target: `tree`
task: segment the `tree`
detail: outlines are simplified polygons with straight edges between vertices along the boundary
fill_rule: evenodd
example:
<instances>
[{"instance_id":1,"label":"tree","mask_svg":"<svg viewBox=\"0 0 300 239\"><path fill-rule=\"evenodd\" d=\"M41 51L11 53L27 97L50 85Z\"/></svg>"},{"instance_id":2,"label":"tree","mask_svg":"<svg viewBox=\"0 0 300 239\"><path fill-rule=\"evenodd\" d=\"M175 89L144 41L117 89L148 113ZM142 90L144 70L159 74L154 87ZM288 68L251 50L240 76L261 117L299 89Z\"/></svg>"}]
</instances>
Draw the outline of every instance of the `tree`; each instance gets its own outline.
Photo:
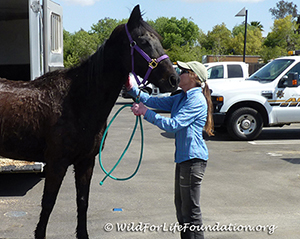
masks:
<instances>
[{"instance_id":1,"label":"tree","mask_svg":"<svg viewBox=\"0 0 300 239\"><path fill-rule=\"evenodd\" d=\"M183 46L179 46L175 44L173 44L169 50L168 49L167 53L169 56L171 61L174 62L179 60L180 61L185 61L183 62L192 61L196 61L194 60L201 62L202 60L202 56L208 54L205 48L203 48L199 46L191 46L188 44Z\"/></svg>"},{"instance_id":2,"label":"tree","mask_svg":"<svg viewBox=\"0 0 300 239\"><path fill-rule=\"evenodd\" d=\"M207 35L206 40L200 43L202 47L206 48L206 50L211 51L212 54L220 55L229 54L232 50L230 42L231 42L232 38L232 34L230 30L228 29L224 23L220 24L222 25L218 25L214 26L212 31L208 31Z\"/></svg>"},{"instance_id":3,"label":"tree","mask_svg":"<svg viewBox=\"0 0 300 239\"><path fill-rule=\"evenodd\" d=\"M300 35L296 32L297 26L296 21L293 21L291 15L288 15L288 16L282 19L275 20L273 25L272 30L267 36L265 40L264 44L266 47L275 48L276 46L281 48L285 50L285 54L283 55L286 55L288 51L297 49L300 45Z\"/></svg>"},{"instance_id":4,"label":"tree","mask_svg":"<svg viewBox=\"0 0 300 239\"><path fill-rule=\"evenodd\" d=\"M119 25L127 22L128 19L118 20L109 18L99 19L98 23L94 24L91 26L91 30L88 32L91 34L97 34L98 36L100 46L106 39L108 39L114 29Z\"/></svg>"},{"instance_id":5,"label":"tree","mask_svg":"<svg viewBox=\"0 0 300 239\"><path fill-rule=\"evenodd\" d=\"M278 20L278 19L282 19L289 15L292 15L293 19L294 18L298 16L297 11L297 5L292 2L285 2L286 1L282 0L275 4L277 8L270 8L269 10L274 18Z\"/></svg>"},{"instance_id":6,"label":"tree","mask_svg":"<svg viewBox=\"0 0 300 239\"><path fill-rule=\"evenodd\" d=\"M178 19L174 17L169 18L161 17L154 20L150 20L146 21L162 36L162 44L167 53L172 61L180 60L185 61L195 60L202 61L202 56L208 54L221 55L236 54L240 55L243 54L244 40L244 23L236 26L230 31L224 23L214 26L213 29L206 34L190 19L184 18ZM246 55L261 55L264 61L281 56L286 55L289 50L295 50L300 49L300 15L297 20L293 15L297 13L297 5L282 0L277 3L275 8L270 9L271 13L275 18L272 30L263 41L262 35L263 27L260 22L254 21L247 25L247 36ZM72 66L78 64L83 59L94 53L99 45L108 39L113 30L119 25L127 22L127 19L120 20L108 18L104 18L93 24L88 32L81 30L72 34L64 30L64 63L66 67Z\"/></svg>"},{"instance_id":7,"label":"tree","mask_svg":"<svg viewBox=\"0 0 300 239\"><path fill-rule=\"evenodd\" d=\"M251 25L247 24L247 30L246 55L258 55L261 49L263 40L262 35L262 27L259 22L251 22ZM231 42L230 43L231 49L235 50L234 51L234 54L238 55L242 55L244 50L244 37L245 27L243 22L242 24L235 26L232 31L232 35L234 36Z\"/></svg>"},{"instance_id":8,"label":"tree","mask_svg":"<svg viewBox=\"0 0 300 239\"><path fill-rule=\"evenodd\" d=\"M257 21L253 21L249 23L251 24L250 25L254 27L260 29L258 30L263 31L263 25L261 25L261 22Z\"/></svg>"},{"instance_id":9,"label":"tree","mask_svg":"<svg viewBox=\"0 0 300 239\"><path fill-rule=\"evenodd\" d=\"M78 64L84 59L88 57L96 51L99 45L99 39L97 35L95 34L90 34L82 29L74 34L70 34L70 33L64 30L64 66L66 67L70 67Z\"/></svg>"},{"instance_id":10,"label":"tree","mask_svg":"<svg viewBox=\"0 0 300 239\"><path fill-rule=\"evenodd\" d=\"M244 21L243 23L234 27L232 31L232 35L235 36L239 35L239 33L242 33L244 35L245 30L245 26ZM258 26L252 25L247 24L247 32L252 30L259 29L260 31L260 28L256 27Z\"/></svg>"},{"instance_id":11,"label":"tree","mask_svg":"<svg viewBox=\"0 0 300 239\"><path fill-rule=\"evenodd\" d=\"M261 51L263 39L262 37L262 33L260 29L256 27L248 27L251 28L247 30L247 36L246 51L246 55L259 55L260 51ZM231 48L235 50L234 51L236 55L242 55L244 51L244 30L240 30L242 31L236 31L235 35L231 42Z\"/></svg>"},{"instance_id":12,"label":"tree","mask_svg":"<svg viewBox=\"0 0 300 239\"><path fill-rule=\"evenodd\" d=\"M286 55L286 53L285 49L281 48L277 46L273 47L269 47L265 45L262 46L259 56L260 55L264 63L266 63L271 59L273 59Z\"/></svg>"},{"instance_id":13,"label":"tree","mask_svg":"<svg viewBox=\"0 0 300 239\"><path fill-rule=\"evenodd\" d=\"M184 17L179 20L174 17L171 18L161 17L153 21L148 21L149 24L156 30L158 34L162 36L163 40L162 41L162 46L166 49L170 49L174 43L176 46L184 46L188 44L191 46L197 45L198 35L199 29L197 25L190 20Z\"/></svg>"}]
</instances>

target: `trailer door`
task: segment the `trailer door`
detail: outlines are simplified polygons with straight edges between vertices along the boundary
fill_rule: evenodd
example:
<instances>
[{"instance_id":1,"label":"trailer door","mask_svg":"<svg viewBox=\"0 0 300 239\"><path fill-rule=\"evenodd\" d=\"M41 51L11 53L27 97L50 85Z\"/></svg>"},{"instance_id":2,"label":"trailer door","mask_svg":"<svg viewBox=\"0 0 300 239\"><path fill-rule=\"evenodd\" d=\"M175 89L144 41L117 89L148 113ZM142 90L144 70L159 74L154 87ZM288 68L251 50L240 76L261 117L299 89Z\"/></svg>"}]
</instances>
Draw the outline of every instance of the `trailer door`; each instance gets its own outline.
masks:
<instances>
[{"instance_id":1,"label":"trailer door","mask_svg":"<svg viewBox=\"0 0 300 239\"><path fill-rule=\"evenodd\" d=\"M63 12L62 7L58 4L49 0L44 0L44 8L43 6L44 12L44 72L52 71L63 67L63 25L62 27L63 19Z\"/></svg>"},{"instance_id":2,"label":"trailer door","mask_svg":"<svg viewBox=\"0 0 300 239\"><path fill-rule=\"evenodd\" d=\"M30 80L34 80L35 78L40 76L43 72L42 63L42 56L41 33L42 35L41 29L41 25L40 21L42 12L41 11L41 7L39 1L34 0L30 0L28 1L29 23L29 39L30 71Z\"/></svg>"}]
</instances>

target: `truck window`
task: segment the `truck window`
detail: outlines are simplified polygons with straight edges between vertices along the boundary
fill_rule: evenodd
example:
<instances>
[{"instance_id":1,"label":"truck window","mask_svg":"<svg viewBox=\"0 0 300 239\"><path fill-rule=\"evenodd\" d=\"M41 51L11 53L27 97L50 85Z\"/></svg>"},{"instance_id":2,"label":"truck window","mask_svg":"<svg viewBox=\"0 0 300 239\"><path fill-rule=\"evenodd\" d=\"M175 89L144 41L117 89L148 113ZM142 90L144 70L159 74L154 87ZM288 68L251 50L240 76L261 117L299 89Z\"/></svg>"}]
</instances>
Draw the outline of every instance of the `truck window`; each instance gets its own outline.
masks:
<instances>
[{"instance_id":1,"label":"truck window","mask_svg":"<svg viewBox=\"0 0 300 239\"><path fill-rule=\"evenodd\" d=\"M289 70L285 76L287 77L289 74L290 73L298 73L298 87L300 84L300 63L296 64L291 70ZM286 79L285 81L284 78L279 82L279 87L286 87L287 85Z\"/></svg>"},{"instance_id":2,"label":"truck window","mask_svg":"<svg viewBox=\"0 0 300 239\"><path fill-rule=\"evenodd\" d=\"M218 65L220 66L214 66L208 69L208 79L213 79L224 78L224 72L223 65Z\"/></svg>"},{"instance_id":3,"label":"truck window","mask_svg":"<svg viewBox=\"0 0 300 239\"><path fill-rule=\"evenodd\" d=\"M284 70L294 62L294 60L290 59L277 59L279 60L274 60L269 63L257 71L253 74L251 76L249 79L250 80L254 80L262 82L270 82L277 78Z\"/></svg>"},{"instance_id":4,"label":"truck window","mask_svg":"<svg viewBox=\"0 0 300 239\"><path fill-rule=\"evenodd\" d=\"M227 66L228 72L228 78L243 77L243 73L242 68L240 65L229 65Z\"/></svg>"},{"instance_id":5,"label":"truck window","mask_svg":"<svg viewBox=\"0 0 300 239\"><path fill-rule=\"evenodd\" d=\"M299 77L299 81L300 79L300 63L296 64L287 74L288 76L288 74L293 72L293 73L297 72Z\"/></svg>"}]
</instances>

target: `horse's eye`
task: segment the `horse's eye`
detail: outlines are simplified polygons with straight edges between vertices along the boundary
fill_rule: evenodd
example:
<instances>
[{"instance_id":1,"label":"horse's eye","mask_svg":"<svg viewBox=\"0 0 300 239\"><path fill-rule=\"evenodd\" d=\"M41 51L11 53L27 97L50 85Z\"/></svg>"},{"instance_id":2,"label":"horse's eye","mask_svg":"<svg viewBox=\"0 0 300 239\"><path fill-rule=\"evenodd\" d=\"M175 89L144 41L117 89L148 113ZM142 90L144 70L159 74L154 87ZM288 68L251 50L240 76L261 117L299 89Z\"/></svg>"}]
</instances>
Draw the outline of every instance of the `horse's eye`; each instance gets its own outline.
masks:
<instances>
[{"instance_id":1,"label":"horse's eye","mask_svg":"<svg viewBox=\"0 0 300 239\"><path fill-rule=\"evenodd\" d=\"M140 44L145 45L149 42L142 36L140 36L138 37Z\"/></svg>"}]
</instances>

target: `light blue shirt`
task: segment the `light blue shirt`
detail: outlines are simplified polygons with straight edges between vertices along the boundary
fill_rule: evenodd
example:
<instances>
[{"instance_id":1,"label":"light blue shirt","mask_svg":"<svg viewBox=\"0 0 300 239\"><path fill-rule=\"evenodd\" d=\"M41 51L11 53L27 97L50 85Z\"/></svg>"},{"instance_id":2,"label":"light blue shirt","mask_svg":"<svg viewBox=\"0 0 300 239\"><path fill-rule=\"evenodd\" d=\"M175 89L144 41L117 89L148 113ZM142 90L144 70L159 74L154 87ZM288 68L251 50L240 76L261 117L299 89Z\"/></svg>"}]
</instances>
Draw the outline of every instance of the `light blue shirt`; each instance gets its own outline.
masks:
<instances>
[{"instance_id":1,"label":"light blue shirt","mask_svg":"<svg viewBox=\"0 0 300 239\"><path fill-rule=\"evenodd\" d=\"M180 163L189 159L198 158L204 160L208 160L208 150L203 138L202 130L205 125L207 117L207 105L206 100L202 92L202 87L195 87L186 92L182 92L179 94L173 96L160 98L149 96L147 93L141 92L140 97L140 101L149 107L162 110L169 111L171 112L171 117L164 117L151 110L147 110L144 119L151 123L168 132L175 132L175 143L176 147L175 156L175 162ZM140 91L137 87L133 87L128 93L136 98Z\"/></svg>"}]
</instances>

